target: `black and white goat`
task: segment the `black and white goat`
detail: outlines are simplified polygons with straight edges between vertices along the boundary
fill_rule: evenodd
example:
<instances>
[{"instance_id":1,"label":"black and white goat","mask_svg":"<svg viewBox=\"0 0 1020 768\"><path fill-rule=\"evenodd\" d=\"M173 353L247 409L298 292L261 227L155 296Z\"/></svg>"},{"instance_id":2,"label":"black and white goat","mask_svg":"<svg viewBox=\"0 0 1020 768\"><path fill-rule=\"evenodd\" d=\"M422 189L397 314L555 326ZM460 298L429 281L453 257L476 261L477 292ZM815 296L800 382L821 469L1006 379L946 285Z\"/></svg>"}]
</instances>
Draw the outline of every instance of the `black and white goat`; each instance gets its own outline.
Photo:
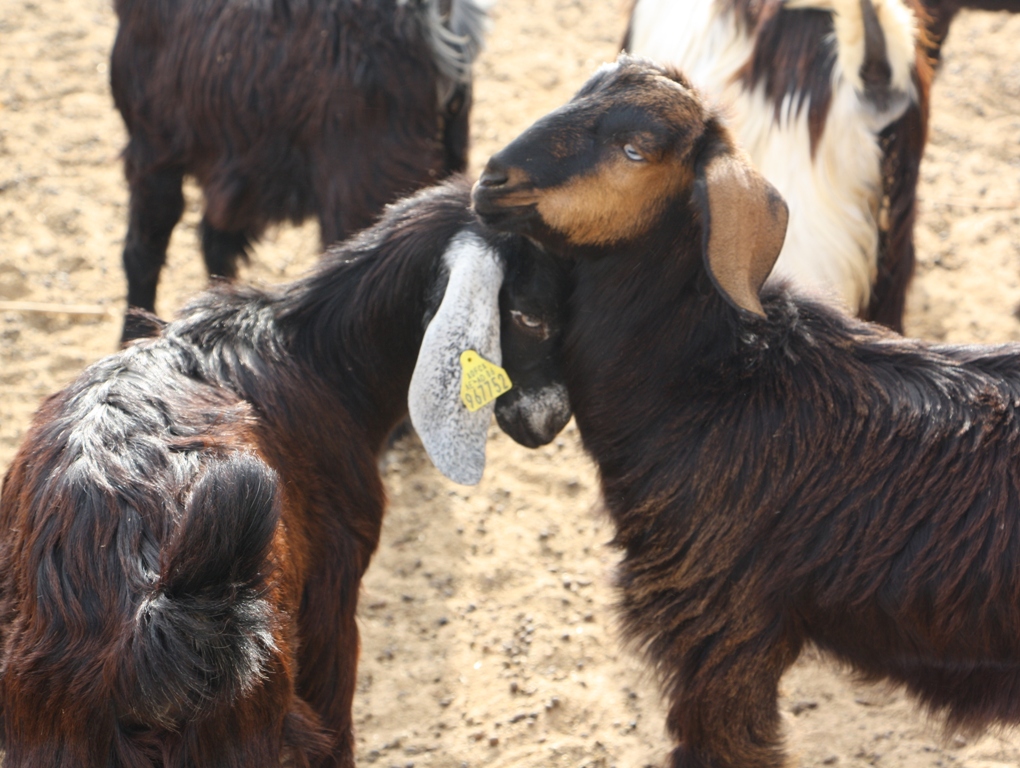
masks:
<instances>
[{"instance_id":1,"label":"black and white goat","mask_svg":"<svg viewBox=\"0 0 1020 768\"><path fill-rule=\"evenodd\" d=\"M178 767L276 768L280 765L353 767L351 714L358 650L356 610L360 580L377 545L385 502L376 456L410 404L413 423L440 469L459 482L477 482L483 469L486 434L494 407L485 391L470 412L462 402L461 353L504 364L515 386L495 409L506 432L529 446L549 441L571 415L556 366L565 270L522 240L488 231L468 210L469 186L462 180L432 188L388 208L380 223L328 252L312 275L274 291L219 285L199 296L159 333L95 364L41 407L4 480L0 509L0 740L6 768Z\"/></svg>"},{"instance_id":2,"label":"black and white goat","mask_svg":"<svg viewBox=\"0 0 1020 768\"><path fill-rule=\"evenodd\" d=\"M918 28L925 18L916 0L767 0L758 4L741 0L636 0L623 48L630 52L676 66L698 87L719 103L737 141L746 149L755 167L782 193L790 208L790 223L776 273L839 299L853 312L901 331L906 290L914 268L913 228L918 174L926 138L931 72L925 40Z\"/></svg>"},{"instance_id":3,"label":"black and white goat","mask_svg":"<svg viewBox=\"0 0 1020 768\"><path fill-rule=\"evenodd\" d=\"M206 198L200 234L208 274L233 278L237 261L270 224L317 216L324 247L372 223L387 203L466 167L472 64L481 44L486 13L475 0L318 0L247 3L230 0L183 0L174 3L116 0L115 5L120 24L111 57L111 82L114 99L130 135L123 159L130 192L129 224L123 256L128 285L127 305L153 311L157 285L170 236L183 211L182 176L195 176ZM123 340L139 335L126 324Z\"/></svg>"},{"instance_id":4,"label":"black and white goat","mask_svg":"<svg viewBox=\"0 0 1020 768\"><path fill-rule=\"evenodd\" d=\"M654 664L670 703L668 728L678 742L670 757L671 768L777 768L784 764L777 702L779 678L810 642L868 678L900 684L954 729L1020 723L1020 345L989 347L936 346L905 339L791 291L782 282L761 289L783 246L788 211L781 197L740 152L721 120L681 74L639 59L623 57L597 72L568 104L541 119L490 160L474 191L475 210L492 226L527 237L572 262L572 288L563 343L566 383L584 446L598 464L604 499L624 555L618 576L625 630Z\"/></svg>"}]
</instances>

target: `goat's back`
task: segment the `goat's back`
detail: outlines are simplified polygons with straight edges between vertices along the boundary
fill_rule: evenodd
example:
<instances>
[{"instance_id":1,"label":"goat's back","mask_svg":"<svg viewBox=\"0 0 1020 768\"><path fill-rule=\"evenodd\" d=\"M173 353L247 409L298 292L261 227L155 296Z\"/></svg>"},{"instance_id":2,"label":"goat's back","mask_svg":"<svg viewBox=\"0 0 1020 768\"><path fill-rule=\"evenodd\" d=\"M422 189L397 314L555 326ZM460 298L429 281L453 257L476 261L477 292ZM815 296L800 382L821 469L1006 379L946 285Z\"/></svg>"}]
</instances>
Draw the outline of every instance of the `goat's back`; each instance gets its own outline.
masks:
<instances>
[{"instance_id":1,"label":"goat's back","mask_svg":"<svg viewBox=\"0 0 1020 768\"><path fill-rule=\"evenodd\" d=\"M5 566L0 575L0 625L5 663L0 680L0 707L7 765L106 765L114 752L125 766L143 758L153 731L174 733L199 715L242 698L263 682L277 655L271 549L280 512L276 473L257 456L250 408L229 391L203 383L195 374L196 360L184 349L159 341L125 351L91 366L74 384L45 402L5 478L0 508L0 548Z\"/></svg>"}]
</instances>

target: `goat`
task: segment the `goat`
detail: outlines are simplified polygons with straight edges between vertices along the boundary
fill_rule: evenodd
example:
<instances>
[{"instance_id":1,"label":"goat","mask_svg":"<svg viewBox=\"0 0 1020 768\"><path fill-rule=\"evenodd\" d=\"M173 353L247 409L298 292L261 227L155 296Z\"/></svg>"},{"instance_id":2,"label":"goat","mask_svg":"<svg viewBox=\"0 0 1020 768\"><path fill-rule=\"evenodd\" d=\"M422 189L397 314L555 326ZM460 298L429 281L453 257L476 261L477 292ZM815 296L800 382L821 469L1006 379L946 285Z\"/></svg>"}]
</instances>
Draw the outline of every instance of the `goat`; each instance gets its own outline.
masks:
<instances>
[{"instance_id":1,"label":"goat","mask_svg":"<svg viewBox=\"0 0 1020 768\"><path fill-rule=\"evenodd\" d=\"M322 0L240 3L229 0L147 3L140 0L116 0L119 27L111 56L112 95L130 136L123 157L130 192L129 221L123 254L128 306L154 311L157 284L170 236L183 211L182 181L184 174L195 176L205 195L200 242L210 276L235 277L237 261L272 223L317 217L323 247L371 224L387 203L466 167L471 99L471 65L480 46L486 13L475 0L370 0ZM126 321L122 341L140 336Z\"/></svg>"},{"instance_id":2,"label":"goat","mask_svg":"<svg viewBox=\"0 0 1020 768\"><path fill-rule=\"evenodd\" d=\"M1020 346L940 346L907 339L795 292L780 280L763 287L783 244L788 212L781 197L740 152L719 116L679 72L640 59L623 56L596 72L570 102L541 119L490 159L473 192L475 210L490 226L526 237L573 265L562 356L568 393L585 449L598 465L605 507L615 523L614 544L624 552L617 578L625 633L649 656L669 701L668 728L678 742L670 757L671 768L776 768L783 764L777 696L780 677L810 642L868 678L899 683L954 729L1020 723Z\"/></svg>"},{"instance_id":3,"label":"goat","mask_svg":"<svg viewBox=\"0 0 1020 768\"><path fill-rule=\"evenodd\" d=\"M42 406L5 477L0 505L0 739L6 768L130 766L326 766L353 768L351 714L358 648L355 614L360 580L378 541L385 499L376 459L389 432L407 412L437 465L459 483L479 481L492 402L470 413L460 401L459 353L470 349L497 365L502 361L516 386L495 411L504 431L531 447L550 441L571 415L556 362L565 269L521 240L486 230L469 212L470 186L460 178L390 206L378 224L328 253L312 275L272 291L220 284L200 295L154 338L142 339L96 364Z\"/></svg>"},{"instance_id":4,"label":"goat","mask_svg":"<svg viewBox=\"0 0 1020 768\"><path fill-rule=\"evenodd\" d=\"M674 64L699 87L723 103L736 139L745 147L757 169L781 192L790 207L790 224L776 273L841 299L851 311L901 331L906 292L914 267L913 229L919 168L926 140L932 72L924 37L916 27L925 18L918 0L769 0L765 2L698 0L688 4L672 0L636 0L623 46L630 52Z\"/></svg>"}]
</instances>

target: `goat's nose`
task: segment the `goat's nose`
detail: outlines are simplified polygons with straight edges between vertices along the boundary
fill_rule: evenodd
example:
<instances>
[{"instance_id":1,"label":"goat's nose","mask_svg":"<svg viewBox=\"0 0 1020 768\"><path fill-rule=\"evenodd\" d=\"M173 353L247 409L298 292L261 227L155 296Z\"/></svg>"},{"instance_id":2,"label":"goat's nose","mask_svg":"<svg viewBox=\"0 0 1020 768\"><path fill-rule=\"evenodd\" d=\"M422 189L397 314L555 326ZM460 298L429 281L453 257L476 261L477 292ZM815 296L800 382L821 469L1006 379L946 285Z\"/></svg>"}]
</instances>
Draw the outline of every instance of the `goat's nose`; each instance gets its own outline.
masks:
<instances>
[{"instance_id":1,"label":"goat's nose","mask_svg":"<svg viewBox=\"0 0 1020 768\"><path fill-rule=\"evenodd\" d=\"M506 184L508 180L508 172L498 164L490 160L479 179L479 185L483 187L498 187Z\"/></svg>"}]
</instances>

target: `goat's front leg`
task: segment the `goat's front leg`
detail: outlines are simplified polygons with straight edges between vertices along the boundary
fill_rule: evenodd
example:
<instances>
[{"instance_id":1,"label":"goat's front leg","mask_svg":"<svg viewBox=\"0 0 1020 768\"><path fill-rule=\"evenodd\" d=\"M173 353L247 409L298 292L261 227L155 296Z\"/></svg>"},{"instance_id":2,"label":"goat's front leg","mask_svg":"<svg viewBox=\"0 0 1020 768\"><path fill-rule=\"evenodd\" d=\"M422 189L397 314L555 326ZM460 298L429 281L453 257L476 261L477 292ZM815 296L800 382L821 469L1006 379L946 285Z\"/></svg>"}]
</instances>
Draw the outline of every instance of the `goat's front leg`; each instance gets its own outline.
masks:
<instances>
[{"instance_id":1,"label":"goat's front leg","mask_svg":"<svg viewBox=\"0 0 1020 768\"><path fill-rule=\"evenodd\" d=\"M781 720L778 708L778 684L783 673L796 658L798 649L792 644L769 637L769 633L753 636L729 637L725 629L717 636L698 644L692 656L676 659L682 669L693 671L691 678L670 695L669 732L681 743L670 756L669 768L781 768L784 763L781 732Z\"/></svg>"}]
</instances>

